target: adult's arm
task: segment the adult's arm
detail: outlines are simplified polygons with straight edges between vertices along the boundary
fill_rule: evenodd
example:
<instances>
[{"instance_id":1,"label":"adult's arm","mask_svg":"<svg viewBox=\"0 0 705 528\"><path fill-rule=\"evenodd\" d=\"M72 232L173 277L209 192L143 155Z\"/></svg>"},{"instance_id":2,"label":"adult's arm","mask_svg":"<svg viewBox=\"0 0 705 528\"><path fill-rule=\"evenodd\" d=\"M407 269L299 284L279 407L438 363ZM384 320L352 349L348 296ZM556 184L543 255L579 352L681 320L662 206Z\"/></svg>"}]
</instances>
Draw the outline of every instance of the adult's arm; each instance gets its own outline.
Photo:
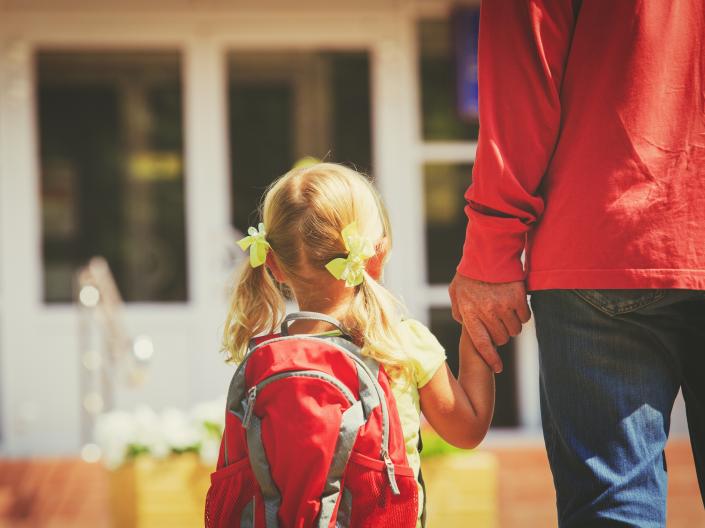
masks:
<instances>
[{"instance_id":1,"label":"adult's arm","mask_svg":"<svg viewBox=\"0 0 705 528\"><path fill-rule=\"evenodd\" d=\"M484 0L481 6L478 60L479 66L480 133L472 183L466 194L468 223L462 258L451 288L454 316L465 325L476 348L490 365L499 361L493 345L500 345L520 331L522 322L528 320L524 284L525 274L521 259L528 231L542 214L544 203L537 190L548 167L560 134L561 116L560 92L579 4L579 0Z\"/></svg>"}]
</instances>

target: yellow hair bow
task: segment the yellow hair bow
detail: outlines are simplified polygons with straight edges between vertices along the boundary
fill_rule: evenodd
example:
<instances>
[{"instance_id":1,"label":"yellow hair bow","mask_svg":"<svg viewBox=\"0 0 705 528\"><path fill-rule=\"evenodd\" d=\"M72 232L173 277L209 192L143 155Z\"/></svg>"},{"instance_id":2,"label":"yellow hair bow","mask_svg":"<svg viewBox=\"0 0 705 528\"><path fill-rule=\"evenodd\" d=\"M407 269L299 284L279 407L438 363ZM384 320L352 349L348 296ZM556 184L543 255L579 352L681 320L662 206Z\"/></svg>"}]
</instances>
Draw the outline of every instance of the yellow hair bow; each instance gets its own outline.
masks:
<instances>
[{"instance_id":1,"label":"yellow hair bow","mask_svg":"<svg viewBox=\"0 0 705 528\"><path fill-rule=\"evenodd\" d=\"M367 238L359 235L355 221L344 228L341 233L345 246L348 251L348 256L345 258L337 258L332 260L324 267L337 279L345 281L346 287L353 287L361 284L364 279L365 264L368 259L375 255L375 250L371 241Z\"/></svg>"},{"instance_id":2,"label":"yellow hair bow","mask_svg":"<svg viewBox=\"0 0 705 528\"><path fill-rule=\"evenodd\" d=\"M250 265L254 268L262 265L266 260L266 256L271 246L266 240L266 231L263 223L259 223L258 228L250 227L248 229L248 236L245 237L237 242L241 249L246 252L249 247L250 253Z\"/></svg>"}]
</instances>

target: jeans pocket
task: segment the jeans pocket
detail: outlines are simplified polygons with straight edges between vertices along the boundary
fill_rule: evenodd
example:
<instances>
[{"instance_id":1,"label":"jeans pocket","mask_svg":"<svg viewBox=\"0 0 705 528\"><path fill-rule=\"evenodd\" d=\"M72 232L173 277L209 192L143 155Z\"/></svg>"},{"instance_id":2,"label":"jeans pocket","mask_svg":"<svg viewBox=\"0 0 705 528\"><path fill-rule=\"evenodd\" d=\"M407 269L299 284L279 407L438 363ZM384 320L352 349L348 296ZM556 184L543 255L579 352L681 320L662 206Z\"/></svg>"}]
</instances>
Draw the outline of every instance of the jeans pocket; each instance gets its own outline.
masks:
<instances>
[{"instance_id":1,"label":"jeans pocket","mask_svg":"<svg viewBox=\"0 0 705 528\"><path fill-rule=\"evenodd\" d=\"M610 316L616 316L634 312L662 300L665 296L665 291L658 289L576 289L572 291L583 300L604 313Z\"/></svg>"}]
</instances>

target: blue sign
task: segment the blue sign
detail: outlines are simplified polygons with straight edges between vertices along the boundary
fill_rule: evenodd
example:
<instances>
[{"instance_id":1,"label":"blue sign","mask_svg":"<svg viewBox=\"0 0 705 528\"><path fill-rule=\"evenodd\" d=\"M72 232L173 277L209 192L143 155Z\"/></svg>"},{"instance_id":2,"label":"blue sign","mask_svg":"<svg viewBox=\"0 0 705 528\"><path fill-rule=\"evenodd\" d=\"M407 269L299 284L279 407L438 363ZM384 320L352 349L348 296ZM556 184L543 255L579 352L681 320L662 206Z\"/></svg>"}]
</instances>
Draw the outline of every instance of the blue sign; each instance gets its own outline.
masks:
<instances>
[{"instance_id":1,"label":"blue sign","mask_svg":"<svg viewBox=\"0 0 705 528\"><path fill-rule=\"evenodd\" d=\"M458 112L461 118L467 120L476 120L479 114L478 91L478 51L480 7L462 7L453 10L454 42L456 63L457 101Z\"/></svg>"}]
</instances>

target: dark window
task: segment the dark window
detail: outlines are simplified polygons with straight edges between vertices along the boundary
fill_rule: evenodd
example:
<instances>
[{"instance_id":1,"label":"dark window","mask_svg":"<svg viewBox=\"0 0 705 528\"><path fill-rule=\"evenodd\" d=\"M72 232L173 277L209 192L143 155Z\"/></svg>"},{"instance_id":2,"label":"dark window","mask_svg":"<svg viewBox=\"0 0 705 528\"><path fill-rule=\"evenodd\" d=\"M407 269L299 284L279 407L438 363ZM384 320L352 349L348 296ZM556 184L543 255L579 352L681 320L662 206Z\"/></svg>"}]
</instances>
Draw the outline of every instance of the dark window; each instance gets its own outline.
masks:
<instances>
[{"instance_id":1,"label":"dark window","mask_svg":"<svg viewBox=\"0 0 705 528\"><path fill-rule=\"evenodd\" d=\"M464 163L458 164L430 163L424 165L424 184L426 239L427 278L431 284L446 284L450 282L461 259L467 221L464 209L466 202L463 196L471 180L472 164Z\"/></svg>"},{"instance_id":2,"label":"dark window","mask_svg":"<svg viewBox=\"0 0 705 528\"><path fill-rule=\"evenodd\" d=\"M478 119L464 120L459 115L456 88L456 67L452 25L450 19L422 19L418 24L418 43L420 52L419 65L421 92L423 139L432 141L447 140L473 141L478 138L479 124Z\"/></svg>"},{"instance_id":3,"label":"dark window","mask_svg":"<svg viewBox=\"0 0 705 528\"><path fill-rule=\"evenodd\" d=\"M494 417L492 423L492 427L515 427L519 425L516 385L517 370L514 341L511 341L498 349L504 365L504 371L495 377L496 381L496 400ZM446 350L448 364L456 377L458 369L458 347L461 331L459 324L453 319L449 308L432 308L430 312L431 330Z\"/></svg>"},{"instance_id":4,"label":"dark window","mask_svg":"<svg viewBox=\"0 0 705 528\"><path fill-rule=\"evenodd\" d=\"M44 298L46 302L69 302L72 297L72 277L75 270L92 256L101 255L107 259L124 299L129 302L166 302L187 300L187 284L182 143L182 101L179 54L175 52L88 52L40 51L37 56L39 138L40 142L43 237Z\"/></svg>"},{"instance_id":5,"label":"dark window","mask_svg":"<svg viewBox=\"0 0 705 528\"><path fill-rule=\"evenodd\" d=\"M256 210L263 192L272 181L289 170L300 160L307 157L346 164L368 174L372 171L369 58L367 52L247 52L239 51L228 55L232 222L241 232L256 222Z\"/></svg>"}]
</instances>

